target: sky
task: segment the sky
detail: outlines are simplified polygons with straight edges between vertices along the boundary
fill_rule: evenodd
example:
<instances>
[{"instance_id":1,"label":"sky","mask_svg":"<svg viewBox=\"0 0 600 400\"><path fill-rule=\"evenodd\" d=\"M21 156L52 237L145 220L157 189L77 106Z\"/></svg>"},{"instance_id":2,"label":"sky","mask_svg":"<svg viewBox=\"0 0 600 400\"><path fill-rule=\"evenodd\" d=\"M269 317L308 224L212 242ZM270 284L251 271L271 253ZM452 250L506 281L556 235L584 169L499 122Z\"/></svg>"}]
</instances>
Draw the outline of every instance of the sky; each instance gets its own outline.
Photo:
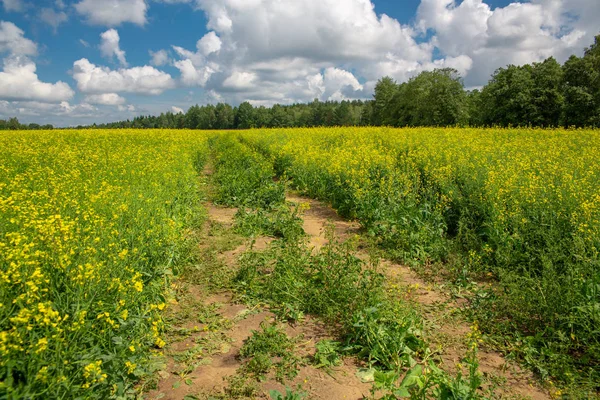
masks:
<instances>
[{"instance_id":1,"label":"sky","mask_svg":"<svg viewBox=\"0 0 600 400\"><path fill-rule=\"evenodd\" d=\"M17 117L22 122L68 126L130 119L138 115L186 111L191 105L224 102L236 105L246 100L257 106L321 100L370 99L377 80L386 75L402 83L425 70L448 67L459 70L467 88L482 87L497 68L539 61L552 56L562 63L572 54L580 55L600 31L600 0L536 0L512 2L504 0L113 0L0 0L0 118Z\"/></svg>"}]
</instances>

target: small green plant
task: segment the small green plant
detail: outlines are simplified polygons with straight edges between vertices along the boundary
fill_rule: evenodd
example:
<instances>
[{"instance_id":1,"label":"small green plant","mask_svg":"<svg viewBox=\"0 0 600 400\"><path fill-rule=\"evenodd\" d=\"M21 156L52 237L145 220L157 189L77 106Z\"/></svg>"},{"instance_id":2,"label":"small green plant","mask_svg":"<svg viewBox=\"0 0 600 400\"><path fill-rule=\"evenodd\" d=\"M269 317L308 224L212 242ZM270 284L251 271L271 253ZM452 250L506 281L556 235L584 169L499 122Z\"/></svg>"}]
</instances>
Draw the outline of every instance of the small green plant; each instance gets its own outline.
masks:
<instances>
[{"instance_id":1,"label":"small green plant","mask_svg":"<svg viewBox=\"0 0 600 400\"><path fill-rule=\"evenodd\" d=\"M435 399L442 400L487 400L488 398L480 391L483 380L479 371L478 350L477 343L480 337L478 329L475 324L469 336L470 340L468 352L462 361L468 369L468 375L464 376L463 371L459 369L456 376L452 376L438 367L431 358L432 353L428 350L421 361L412 360L410 367L404 374L402 380L398 382L401 375L398 370L386 371L376 371L374 375L375 380L372 389L372 393L384 393L380 400L392 400L406 398L417 400Z\"/></svg>"},{"instance_id":2,"label":"small green plant","mask_svg":"<svg viewBox=\"0 0 600 400\"><path fill-rule=\"evenodd\" d=\"M286 392L287 393L283 394L277 390L271 390L269 393L272 400L301 400L306 398L307 394L299 389L300 387L295 391L288 387L286 387Z\"/></svg>"},{"instance_id":3,"label":"small green plant","mask_svg":"<svg viewBox=\"0 0 600 400\"><path fill-rule=\"evenodd\" d=\"M322 368L329 369L336 366L340 366L342 363L341 354L342 347L341 343L336 341L330 340L320 340L316 345L316 352L314 356L314 363L317 368Z\"/></svg>"},{"instance_id":4,"label":"small green plant","mask_svg":"<svg viewBox=\"0 0 600 400\"><path fill-rule=\"evenodd\" d=\"M274 369L277 381L283 382L287 379L291 379L297 375L300 360L294 353L295 344L276 323L268 324L264 322L260 325L260 330L252 332L252 336L246 341L240 350L240 356L245 362L242 368L243 372L260 380L264 380L269 371Z\"/></svg>"},{"instance_id":5,"label":"small green plant","mask_svg":"<svg viewBox=\"0 0 600 400\"><path fill-rule=\"evenodd\" d=\"M258 209L250 211L243 207L239 209L235 216L235 231L240 234L246 236L258 236L262 235L280 238L290 241L296 241L305 234L302 225L303 221L299 214L299 208L290 209L287 205L281 204L270 210Z\"/></svg>"}]
</instances>

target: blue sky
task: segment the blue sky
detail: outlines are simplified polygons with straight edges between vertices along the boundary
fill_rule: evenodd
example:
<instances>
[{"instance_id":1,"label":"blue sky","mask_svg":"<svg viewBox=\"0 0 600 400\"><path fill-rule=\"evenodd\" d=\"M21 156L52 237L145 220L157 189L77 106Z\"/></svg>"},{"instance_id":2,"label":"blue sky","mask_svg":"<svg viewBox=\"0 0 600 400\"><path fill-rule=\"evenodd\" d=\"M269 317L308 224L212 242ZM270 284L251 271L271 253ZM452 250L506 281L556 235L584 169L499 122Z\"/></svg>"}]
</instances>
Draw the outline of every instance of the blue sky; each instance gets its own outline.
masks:
<instances>
[{"instance_id":1,"label":"blue sky","mask_svg":"<svg viewBox=\"0 0 600 400\"><path fill-rule=\"evenodd\" d=\"M553 56L562 61L571 54L580 54L599 32L600 7L596 0L534 0L526 2L467 0L230 0L1 0L0 51L5 66L0 75L0 119L16 115L21 121L73 125L122 119L141 114L186 110L191 104L223 101L235 104L247 100L256 105L330 99L370 98L375 82L385 74L403 82L424 70L440 67L455 67L463 76L467 87L483 86L494 69L510 63L521 64Z\"/></svg>"}]
</instances>

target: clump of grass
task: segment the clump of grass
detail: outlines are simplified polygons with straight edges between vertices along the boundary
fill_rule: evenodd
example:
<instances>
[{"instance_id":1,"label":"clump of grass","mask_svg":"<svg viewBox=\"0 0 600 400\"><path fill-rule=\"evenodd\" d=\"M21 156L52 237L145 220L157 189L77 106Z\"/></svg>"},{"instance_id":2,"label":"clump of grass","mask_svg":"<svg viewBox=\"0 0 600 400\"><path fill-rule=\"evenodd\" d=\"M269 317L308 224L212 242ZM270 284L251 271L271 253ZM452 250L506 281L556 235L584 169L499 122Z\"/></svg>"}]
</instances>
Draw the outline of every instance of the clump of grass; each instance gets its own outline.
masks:
<instances>
[{"instance_id":1,"label":"clump of grass","mask_svg":"<svg viewBox=\"0 0 600 400\"><path fill-rule=\"evenodd\" d=\"M299 357L294 354L295 345L293 340L289 338L285 332L275 323L268 324L264 322L260 325L260 330L252 332L252 336L245 342L240 351L240 357L245 364L241 367L241 372L260 380L264 380L270 371L274 369L276 379L281 382L293 378L297 375L299 366L302 361Z\"/></svg>"}]
</instances>

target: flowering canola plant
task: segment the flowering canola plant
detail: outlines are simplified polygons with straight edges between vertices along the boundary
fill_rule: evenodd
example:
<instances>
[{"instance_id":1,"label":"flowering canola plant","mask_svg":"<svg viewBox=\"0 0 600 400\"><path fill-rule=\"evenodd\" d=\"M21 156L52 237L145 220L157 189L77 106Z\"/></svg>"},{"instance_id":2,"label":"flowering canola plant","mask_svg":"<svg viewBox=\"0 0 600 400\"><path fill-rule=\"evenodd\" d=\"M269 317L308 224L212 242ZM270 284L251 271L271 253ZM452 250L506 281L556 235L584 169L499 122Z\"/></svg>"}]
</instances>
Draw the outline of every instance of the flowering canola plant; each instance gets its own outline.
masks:
<instances>
[{"instance_id":1,"label":"flowering canola plant","mask_svg":"<svg viewBox=\"0 0 600 400\"><path fill-rule=\"evenodd\" d=\"M600 130L582 130L425 128L403 129L381 128L254 130L241 134L242 140L272 158L276 171L304 193L330 202L341 214L358 220L372 237L394 257L404 262L427 266L437 262L444 263L458 282L479 276L496 278L498 290L478 300L482 329L534 336L527 340L544 359L543 353L558 353L556 365L584 360L575 368L600 378L592 366L600 362L600 256Z\"/></svg>"},{"instance_id":2,"label":"flowering canola plant","mask_svg":"<svg viewBox=\"0 0 600 400\"><path fill-rule=\"evenodd\" d=\"M161 310L165 307L165 289L171 269L185 260L187 251L186 234L201 217L200 200L201 190L196 170L206 155L206 134L190 131L54 131L0 133L0 398L52 398L65 397L106 398L110 396L126 396L135 381L146 372L150 352L163 346Z\"/></svg>"}]
</instances>

